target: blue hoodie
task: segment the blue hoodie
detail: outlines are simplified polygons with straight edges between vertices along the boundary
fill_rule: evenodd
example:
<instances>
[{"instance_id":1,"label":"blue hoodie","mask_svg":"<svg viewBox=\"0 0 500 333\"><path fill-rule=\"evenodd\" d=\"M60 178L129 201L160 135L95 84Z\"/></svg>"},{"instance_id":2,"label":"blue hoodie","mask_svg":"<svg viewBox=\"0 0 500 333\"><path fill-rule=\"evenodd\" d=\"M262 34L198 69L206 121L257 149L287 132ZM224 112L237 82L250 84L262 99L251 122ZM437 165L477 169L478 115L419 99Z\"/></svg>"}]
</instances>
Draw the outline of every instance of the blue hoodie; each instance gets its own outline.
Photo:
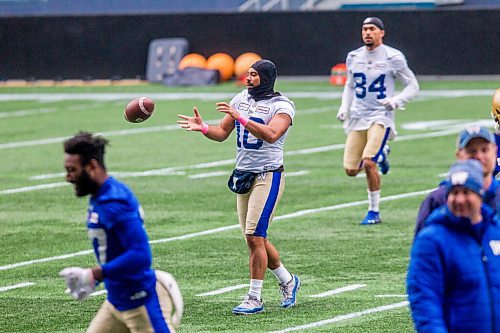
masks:
<instances>
[{"instance_id":1,"label":"blue hoodie","mask_svg":"<svg viewBox=\"0 0 500 333\"><path fill-rule=\"evenodd\" d=\"M435 210L426 221L426 227L417 235L412 249L407 279L407 288L415 328L419 332L449 332L500 333L500 225L491 208L484 204L481 208L483 220L480 224L473 226L468 218L460 218L453 215L445 204Z\"/></svg>"}]
</instances>

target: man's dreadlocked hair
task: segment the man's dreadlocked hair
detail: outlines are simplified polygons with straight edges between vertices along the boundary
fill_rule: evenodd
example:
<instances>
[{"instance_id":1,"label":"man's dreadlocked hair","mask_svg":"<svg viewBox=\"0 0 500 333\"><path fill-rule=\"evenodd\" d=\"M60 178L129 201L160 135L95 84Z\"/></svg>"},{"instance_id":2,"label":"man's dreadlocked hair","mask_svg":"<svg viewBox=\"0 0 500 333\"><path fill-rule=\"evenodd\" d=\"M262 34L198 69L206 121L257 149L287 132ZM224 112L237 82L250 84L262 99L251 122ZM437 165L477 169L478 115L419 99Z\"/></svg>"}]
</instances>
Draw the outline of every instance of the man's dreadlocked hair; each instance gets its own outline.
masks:
<instances>
[{"instance_id":1,"label":"man's dreadlocked hair","mask_svg":"<svg viewBox=\"0 0 500 333\"><path fill-rule=\"evenodd\" d=\"M100 136L94 136L88 132L81 131L73 137L69 139L64 142L64 152L68 154L80 156L82 165L87 165L94 158L105 170L104 158L105 150L105 146L110 142L104 138Z\"/></svg>"}]
</instances>

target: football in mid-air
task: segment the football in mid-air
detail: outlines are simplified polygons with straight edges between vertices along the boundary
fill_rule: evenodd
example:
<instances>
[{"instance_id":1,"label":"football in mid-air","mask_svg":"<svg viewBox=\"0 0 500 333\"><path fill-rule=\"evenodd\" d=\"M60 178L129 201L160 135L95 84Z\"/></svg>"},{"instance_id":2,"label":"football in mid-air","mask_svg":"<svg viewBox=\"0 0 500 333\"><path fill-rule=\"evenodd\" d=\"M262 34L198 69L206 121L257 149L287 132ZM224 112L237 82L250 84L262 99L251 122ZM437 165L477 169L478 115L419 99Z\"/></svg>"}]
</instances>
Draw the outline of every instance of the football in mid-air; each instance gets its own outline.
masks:
<instances>
[{"instance_id":1,"label":"football in mid-air","mask_svg":"<svg viewBox=\"0 0 500 333\"><path fill-rule=\"evenodd\" d=\"M124 111L124 118L128 121L132 123L139 123L144 121L151 117L153 113L155 105L153 100L149 98L145 97L139 97L141 98L136 98L131 101L126 107Z\"/></svg>"}]
</instances>

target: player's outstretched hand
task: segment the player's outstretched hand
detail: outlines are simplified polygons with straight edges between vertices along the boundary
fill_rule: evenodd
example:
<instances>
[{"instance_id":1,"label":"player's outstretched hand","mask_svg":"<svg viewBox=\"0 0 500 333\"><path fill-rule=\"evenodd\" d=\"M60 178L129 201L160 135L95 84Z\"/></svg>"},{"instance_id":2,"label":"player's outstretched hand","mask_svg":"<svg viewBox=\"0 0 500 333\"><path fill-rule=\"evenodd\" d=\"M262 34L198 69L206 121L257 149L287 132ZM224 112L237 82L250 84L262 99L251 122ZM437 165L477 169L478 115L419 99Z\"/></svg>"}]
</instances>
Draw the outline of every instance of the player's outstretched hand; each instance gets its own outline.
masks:
<instances>
[{"instance_id":1,"label":"player's outstretched hand","mask_svg":"<svg viewBox=\"0 0 500 333\"><path fill-rule=\"evenodd\" d=\"M230 106L227 102L218 102L216 103L217 109L218 111L229 115L230 116L235 120L237 120L240 115L237 111Z\"/></svg>"},{"instance_id":2,"label":"player's outstretched hand","mask_svg":"<svg viewBox=\"0 0 500 333\"><path fill-rule=\"evenodd\" d=\"M197 107L194 107L193 112L194 110L194 116L192 117L184 115L178 115L179 119L180 118L184 120L178 120L177 122L180 126L182 128L187 130L188 131L202 131L203 123L203 121L198 111Z\"/></svg>"},{"instance_id":3,"label":"player's outstretched hand","mask_svg":"<svg viewBox=\"0 0 500 333\"><path fill-rule=\"evenodd\" d=\"M393 111L397 109L401 109L404 110L403 105L403 104L399 102L394 98L384 98L386 99L377 100L378 103L382 105L389 111Z\"/></svg>"},{"instance_id":4,"label":"player's outstretched hand","mask_svg":"<svg viewBox=\"0 0 500 333\"><path fill-rule=\"evenodd\" d=\"M78 267L68 267L59 272L59 275L65 278L67 286L66 292L74 298L81 301L85 300L89 295L95 291L95 282L92 270L88 268L86 269Z\"/></svg>"}]
</instances>

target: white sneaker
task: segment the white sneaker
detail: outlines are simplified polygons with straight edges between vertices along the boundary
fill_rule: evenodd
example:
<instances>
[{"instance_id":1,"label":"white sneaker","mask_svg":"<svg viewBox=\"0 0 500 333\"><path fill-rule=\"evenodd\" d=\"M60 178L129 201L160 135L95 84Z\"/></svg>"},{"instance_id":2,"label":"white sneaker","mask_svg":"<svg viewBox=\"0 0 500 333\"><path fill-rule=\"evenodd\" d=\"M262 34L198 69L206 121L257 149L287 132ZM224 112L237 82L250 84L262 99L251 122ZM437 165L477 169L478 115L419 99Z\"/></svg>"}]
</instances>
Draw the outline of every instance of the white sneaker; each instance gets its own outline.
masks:
<instances>
[{"instance_id":1,"label":"white sneaker","mask_svg":"<svg viewBox=\"0 0 500 333\"><path fill-rule=\"evenodd\" d=\"M233 307L232 313L234 314L243 315L247 315L260 313L264 311L264 307L262 299L259 300L259 299L254 296L247 294L245 298L241 304L234 308Z\"/></svg>"},{"instance_id":2,"label":"white sneaker","mask_svg":"<svg viewBox=\"0 0 500 333\"><path fill-rule=\"evenodd\" d=\"M281 307L286 308L296 305L297 301L297 293L300 288L301 284L300 280L296 275L292 275L292 280L287 283L280 284L279 287L280 292L282 296L282 300Z\"/></svg>"}]
</instances>

